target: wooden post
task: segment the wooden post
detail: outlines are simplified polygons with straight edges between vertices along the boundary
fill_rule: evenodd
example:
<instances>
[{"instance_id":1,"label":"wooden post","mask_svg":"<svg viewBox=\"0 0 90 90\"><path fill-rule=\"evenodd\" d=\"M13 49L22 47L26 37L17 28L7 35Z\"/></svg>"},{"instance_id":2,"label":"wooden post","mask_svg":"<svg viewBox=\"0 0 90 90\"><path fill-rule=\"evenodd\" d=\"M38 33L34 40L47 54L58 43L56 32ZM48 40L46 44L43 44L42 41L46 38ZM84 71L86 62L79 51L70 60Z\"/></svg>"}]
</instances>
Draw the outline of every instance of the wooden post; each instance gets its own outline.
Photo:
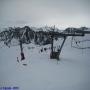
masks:
<instances>
[{"instance_id":1,"label":"wooden post","mask_svg":"<svg viewBox=\"0 0 90 90\"><path fill-rule=\"evenodd\" d=\"M51 41L51 49L50 58L53 59L53 47L54 39L54 35L55 25L53 30L52 28L52 30Z\"/></svg>"},{"instance_id":2,"label":"wooden post","mask_svg":"<svg viewBox=\"0 0 90 90\"><path fill-rule=\"evenodd\" d=\"M25 58L22 45L22 40L20 40L20 44L21 54L21 60L24 60Z\"/></svg>"}]
</instances>

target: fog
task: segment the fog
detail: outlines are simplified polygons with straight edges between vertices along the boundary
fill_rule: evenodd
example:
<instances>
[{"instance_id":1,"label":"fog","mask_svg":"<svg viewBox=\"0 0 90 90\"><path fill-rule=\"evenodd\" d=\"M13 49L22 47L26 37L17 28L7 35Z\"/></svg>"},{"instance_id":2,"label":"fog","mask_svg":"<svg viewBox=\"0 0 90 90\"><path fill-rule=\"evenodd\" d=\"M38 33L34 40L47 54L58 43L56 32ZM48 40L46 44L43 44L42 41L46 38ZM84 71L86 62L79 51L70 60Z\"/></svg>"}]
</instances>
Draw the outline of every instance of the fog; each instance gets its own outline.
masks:
<instances>
[{"instance_id":1,"label":"fog","mask_svg":"<svg viewBox=\"0 0 90 90\"><path fill-rule=\"evenodd\" d=\"M47 25L51 26L56 25L56 27L61 28L72 27L70 26L75 27L86 26L90 27L90 17L89 19L90 13L90 0L0 0L0 27L15 26L22 26L26 25L33 26L38 26L36 27Z\"/></svg>"}]
</instances>

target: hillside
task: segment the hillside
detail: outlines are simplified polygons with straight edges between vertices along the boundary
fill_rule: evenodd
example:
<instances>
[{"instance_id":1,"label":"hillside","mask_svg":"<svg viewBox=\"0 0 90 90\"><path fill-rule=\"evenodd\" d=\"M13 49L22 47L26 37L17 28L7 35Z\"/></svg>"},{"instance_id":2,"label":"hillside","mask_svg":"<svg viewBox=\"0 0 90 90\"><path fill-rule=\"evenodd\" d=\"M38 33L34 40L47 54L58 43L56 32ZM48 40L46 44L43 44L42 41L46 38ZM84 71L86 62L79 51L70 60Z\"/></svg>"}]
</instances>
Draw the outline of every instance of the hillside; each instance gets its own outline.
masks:
<instances>
[{"instance_id":1,"label":"hillside","mask_svg":"<svg viewBox=\"0 0 90 90\"><path fill-rule=\"evenodd\" d=\"M51 61L50 56L50 52L51 52L49 48L51 47L51 45L50 44L42 46L39 46L33 43L27 44L23 44L23 47L25 55L25 60L23 61L20 60L20 48L18 45L12 46L9 48L5 45L2 43L0 43L1 47L0 45L0 87L9 87L13 88L14 87L18 87L19 89L17 90L89 90L90 88L90 59L89 57L90 53L90 49L84 49L84 50L73 48L70 45L71 41L71 37L68 37L66 41L60 56L60 61L57 62L57 60L53 59ZM60 45L61 39L56 40L58 41L54 41L54 46L56 46ZM49 50L41 52L39 51L43 48L48 48L48 49ZM19 62L17 62L17 61L17 56L19 60ZM87 45L90 45L90 43L89 41ZM86 39L87 35L83 38ZM89 34L88 39L90 36Z\"/></svg>"}]
</instances>

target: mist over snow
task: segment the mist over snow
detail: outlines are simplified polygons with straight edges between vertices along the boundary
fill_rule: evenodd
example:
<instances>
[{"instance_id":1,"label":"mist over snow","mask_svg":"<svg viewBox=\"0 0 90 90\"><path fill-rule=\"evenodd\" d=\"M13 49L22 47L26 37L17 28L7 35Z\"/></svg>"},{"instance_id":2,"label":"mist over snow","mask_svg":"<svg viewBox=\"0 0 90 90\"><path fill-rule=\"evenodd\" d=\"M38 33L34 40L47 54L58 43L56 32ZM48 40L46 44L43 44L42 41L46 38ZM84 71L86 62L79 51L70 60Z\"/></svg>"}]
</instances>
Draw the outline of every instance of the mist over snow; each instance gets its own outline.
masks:
<instances>
[{"instance_id":1,"label":"mist over snow","mask_svg":"<svg viewBox=\"0 0 90 90\"><path fill-rule=\"evenodd\" d=\"M43 46L43 45L40 46L33 43L27 44L23 44L23 49L25 56L25 60L21 61L20 50L20 46L15 44L18 42L14 39L12 40L10 48L6 46L2 41L0 44L0 87L10 86L11 87L15 86L19 87L19 90L89 90L90 88L90 49L82 49L84 50L73 48L71 46L71 37L68 37L67 39L60 55L60 61L56 62L58 61L54 59L50 59L50 54L51 50L50 49L51 45L50 44L46 45ZM58 39L57 42L55 39L54 44L54 46L58 47L59 46L62 39ZM43 48L48 48L48 50L46 51L41 52L39 51ZM82 38L83 40L87 38L87 36L89 40L90 36L90 35L83 37ZM90 45L90 42L86 42L88 43L87 45ZM17 62L17 61L17 56L19 60L19 62ZM83 45L85 44L81 45L86 47L86 43L85 45ZM26 66L24 65L22 64L26 64ZM14 45L14 46L12 45L13 43Z\"/></svg>"},{"instance_id":2,"label":"mist over snow","mask_svg":"<svg viewBox=\"0 0 90 90\"><path fill-rule=\"evenodd\" d=\"M16 90L12 88L16 86L18 90L90 90L90 0L0 0L0 90L6 90L5 87L9 87L12 89L7 89L10 90ZM58 55L54 55L54 57L59 56L60 59L50 59L52 54L51 51L52 50L51 45L53 40L54 40L53 49L56 54ZM58 54L56 51L60 52L60 48L64 39L66 39L65 43L61 51L62 52ZM73 37L69 37L66 35L77 35L77 34L81 36ZM21 56L23 56L24 60L22 60ZM88 33L86 34L83 33Z\"/></svg>"}]
</instances>

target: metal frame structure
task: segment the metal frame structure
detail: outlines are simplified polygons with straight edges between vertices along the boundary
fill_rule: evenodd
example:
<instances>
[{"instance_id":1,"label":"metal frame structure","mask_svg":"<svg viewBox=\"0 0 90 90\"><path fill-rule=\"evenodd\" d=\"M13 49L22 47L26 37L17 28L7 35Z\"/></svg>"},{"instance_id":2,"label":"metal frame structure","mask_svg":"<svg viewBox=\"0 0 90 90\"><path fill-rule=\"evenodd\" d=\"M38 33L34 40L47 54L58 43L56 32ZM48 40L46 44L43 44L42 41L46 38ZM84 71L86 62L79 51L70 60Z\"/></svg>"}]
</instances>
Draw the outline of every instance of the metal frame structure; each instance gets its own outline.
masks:
<instances>
[{"instance_id":1,"label":"metal frame structure","mask_svg":"<svg viewBox=\"0 0 90 90\"><path fill-rule=\"evenodd\" d=\"M78 29L76 30L70 30L72 31L69 30L65 32L65 31L60 33L56 33L54 32L55 28L55 25L53 29L52 28L51 39L52 39L51 42L52 40L51 44L51 48L50 59L55 59L60 60L59 57L65 42L68 36L74 36L74 37L78 36L82 37L86 35L84 34L90 34L90 31L86 31ZM60 47L58 51L54 51L53 48L54 38L56 35L61 37L62 39L63 37L63 42L62 42Z\"/></svg>"}]
</instances>

